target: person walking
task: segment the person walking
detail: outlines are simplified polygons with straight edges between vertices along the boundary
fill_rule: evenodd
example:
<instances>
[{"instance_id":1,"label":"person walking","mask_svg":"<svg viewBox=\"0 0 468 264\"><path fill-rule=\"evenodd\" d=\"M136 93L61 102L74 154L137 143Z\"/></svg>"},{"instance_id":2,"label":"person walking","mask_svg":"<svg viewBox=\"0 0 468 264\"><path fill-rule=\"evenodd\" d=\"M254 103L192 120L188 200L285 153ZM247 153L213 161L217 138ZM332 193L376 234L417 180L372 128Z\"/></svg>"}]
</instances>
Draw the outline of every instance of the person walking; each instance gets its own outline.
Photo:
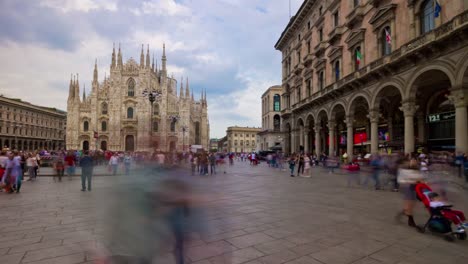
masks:
<instances>
[{"instance_id":1,"label":"person walking","mask_svg":"<svg viewBox=\"0 0 468 264\"><path fill-rule=\"evenodd\" d=\"M304 172L302 176L303 177L310 178L311 176L310 177L311 160L307 154L305 155L304 156Z\"/></svg>"},{"instance_id":2,"label":"person walking","mask_svg":"<svg viewBox=\"0 0 468 264\"><path fill-rule=\"evenodd\" d=\"M58 156L60 157L57 157L54 163L54 168L59 181L61 182L62 178L64 174L65 164L64 166L64 161L62 156ZM54 177L54 181L56 181L55 175Z\"/></svg>"},{"instance_id":3,"label":"person walking","mask_svg":"<svg viewBox=\"0 0 468 264\"><path fill-rule=\"evenodd\" d=\"M81 181L82 187L81 191L86 191L86 182L87 180L87 185L88 191L91 191L91 178L92 178L94 162L88 151L85 151L83 156L80 161L80 165L82 170L81 175Z\"/></svg>"},{"instance_id":4,"label":"person walking","mask_svg":"<svg viewBox=\"0 0 468 264\"><path fill-rule=\"evenodd\" d=\"M14 175L16 176L14 184L15 184L14 187L16 191L16 193L19 193L22 185L22 181L23 179L22 175L21 160L22 158L17 151L14 154L13 165Z\"/></svg>"},{"instance_id":5,"label":"person walking","mask_svg":"<svg viewBox=\"0 0 468 264\"><path fill-rule=\"evenodd\" d=\"M76 158L73 152L69 151L66 157L65 156L65 161L66 169L69 180L71 180L73 175L75 174L76 162Z\"/></svg>"},{"instance_id":6,"label":"person walking","mask_svg":"<svg viewBox=\"0 0 468 264\"><path fill-rule=\"evenodd\" d=\"M209 157L210 169L210 171L211 175L215 174L216 176L216 158L214 154L212 152Z\"/></svg>"},{"instance_id":7,"label":"person walking","mask_svg":"<svg viewBox=\"0 0 468 264\"><path fill-rule=\"evenodd\" d=\"M125 169L125 173L128 177L130 174L130 170L132 159L130 155L128 154L130 153L126 153L124 157L124 165Z\"/></svg>"},{"instance_id":8,"label":"person walking","mask_svg":"<svg viewBox=\"0 0 468 264\"><path fill-rule=\"evenodd\" d=\"M289 163L290 173L291 171L290 176L291 177L295 177L294 174L294 170L296 165L296 161L295 154L293 154L290 158L288 162Z\"/></svg>"},{"instance_id":9,"label":"person walking","mask_svg":"<svg viewBox=\"0 0 468 264\"><path fill-rule=\"evenodd\" d=\"M109 162L109 166L110 166L112 171L112 175L116 175L117 173L118 166L119 160L116 152L110 159Z\"/></svg>"},{"instance_id":10,"label":"person walking","mask_svg":"<svg viewBox=\"0 0 468 264\"><path fill-rule=\"evenodd\" d=\"M305 165L304 154L300 154L298 160L298 166L297 175L298 177L304 174L304 167Z\"/></svg>"},{"instance_id":11,"label":"person walking","mask_svg":"<svg viewBox=\"0 0 468 264\"><path fill-rule=\"evenodd\" d=\"M28 170L29 178L27 181L31 181L31 180L35 179L36 175L35 174L35 167L37 166L37 162L35 156L31 153L29 153L26 161L26 165Z\"/></svg>"},{"instance_id":12,"label":"person walking","mask_svg":"<svg viewBox=\"0 0 468 264\"><path fill-rule=\"evenodd\" d=\"M413 227L417 227L413 215L413 210L416 203L417 199L415 188L416 183L423 180L423 176L418 169L407 163L408 161L405 162L398 171L398 179L403 196L403 210L398 213L395 218L398 221L400 217L405 216L408 218L407 222L408 226Z\"/></svg>"}]
</instances>

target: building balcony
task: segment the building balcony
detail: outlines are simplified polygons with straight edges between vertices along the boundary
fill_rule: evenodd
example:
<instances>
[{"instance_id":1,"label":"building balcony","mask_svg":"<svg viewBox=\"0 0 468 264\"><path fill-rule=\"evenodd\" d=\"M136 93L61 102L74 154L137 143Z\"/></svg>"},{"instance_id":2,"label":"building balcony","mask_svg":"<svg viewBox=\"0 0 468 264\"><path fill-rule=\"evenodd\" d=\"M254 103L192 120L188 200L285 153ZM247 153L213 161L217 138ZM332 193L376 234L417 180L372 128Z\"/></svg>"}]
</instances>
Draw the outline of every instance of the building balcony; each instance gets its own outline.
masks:
<instances>
[{"instance_id":1,"label":"building balcony","mask_svg":"<svg viewBox=\"0 0 468 264\"><path fill-rule=\"evenodd\" d=\"M410 41L388 55L377 59L363 66L358 70L325 87L321 90L308 97L306 102L297 106L293 111L301 111L306 109L319 102L330 99L333 100L336 96L351 90L359 89L376 80L380 80L382 76L386 76L405 65L410 61L415 64L426 59L436 53L448 48L447 43L458 42L464 39L468 39L468 11L465 11L451 20L429 32ZM315 65L319 66L320 60Z\"/></svg>"},{"instance_id":2,"label":"building balcony","mask_svg":"<svg viewBox=\"0 0 468 264\"><path fill-rule=\"evenodd\" d=\"M360 22L363 20L365 13L365 6L361 4L361 5L358 6L351 11L346 18L346 25L348 28L352 28L355 24Z\"/></svg>"},{"instance_id":3,"label":"building balcony","mask_svg":"<svg viewBox=\"0 0 468 264\"><path fill-rule=\"evenodd\" d=\"M282 117L286 117L290 115L291 115L291 110L290 108L286 108L282 110L281 113Z\"/></svg>"},{"instance_id":4,"label":"building balcony","mask_svg":"<svg viewBox=\"0 0 468 264\"><path fill-rule=\"evenodd\" d=\"M301 63L297 64L296 65L294 68L294 75L295 73L298 77L299 76L304 68L304 65Z\"/></svg>"},{"instance_id":5,"label":"building balcony","mask_svg":"<svg viewBox=\"0 0 468 264\"><path fill-rule=\"evenodd\" d=\"M306 67L312 63L313 59L313 54L310 54L306 55L303 59L302 64Z\"/></svg>"},{"instance_id":6,"label":"building balcony","mask_svg":"<svg viewBox=\"0 0 468 264\"><path fill-rule=\"evenodd\" d=\"M331 33L330 31L328 42L331 45L335 42L340 40L342 35L343 35L346 29L345 26L337 26L339 27L335 27Z\"/></svg>"},{"instance_id":7,"label":"building balcony","mask_svg":"<svg viewBox=\"0 0 468 264\"><path fill-rule=\"evenodd\" d=\"M316 57L320 57L320 55L324 53L324 52L327 47L327 42L323 41L319 43L315 46L314 51Z\"/></svg>"}]
</instances>

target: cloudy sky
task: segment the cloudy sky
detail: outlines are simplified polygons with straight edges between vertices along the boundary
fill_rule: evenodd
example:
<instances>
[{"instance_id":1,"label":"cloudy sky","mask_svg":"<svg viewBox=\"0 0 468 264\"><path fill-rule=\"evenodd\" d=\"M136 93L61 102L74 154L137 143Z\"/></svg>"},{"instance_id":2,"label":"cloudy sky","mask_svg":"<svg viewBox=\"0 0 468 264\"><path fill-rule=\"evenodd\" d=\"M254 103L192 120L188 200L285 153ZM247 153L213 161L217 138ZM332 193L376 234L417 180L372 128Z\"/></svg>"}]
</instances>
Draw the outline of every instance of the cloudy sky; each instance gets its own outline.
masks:
<instances>
[{"instance_id":1,"label":"cloudy sky","mask_svg":"<svg viewBox=\"0 0 468 264\"><path fill-rule=\"evenodd\" d=\"M200 96L201 89L207 89L211 131L211 137L223 137L227 127L232 125L249 126L261 126L261 95L267 87L281 83L280 53L273 47L289 19L289 0L0 0L0 57L1 63L0 94L11 97L17 97L35 104L54 107L65 110L70 73L79 73L81 84L90 88L95 57L98 61L100 80L108 72L113 43L121 43L125 60L131 57L138 58L142 42L149 45L159 59L162 49L162 42L166 43L169 73L178 78L188 76L196 97ZM296 12L302 0L291 0L292 14Z\"/></svg>"}]
</instances>

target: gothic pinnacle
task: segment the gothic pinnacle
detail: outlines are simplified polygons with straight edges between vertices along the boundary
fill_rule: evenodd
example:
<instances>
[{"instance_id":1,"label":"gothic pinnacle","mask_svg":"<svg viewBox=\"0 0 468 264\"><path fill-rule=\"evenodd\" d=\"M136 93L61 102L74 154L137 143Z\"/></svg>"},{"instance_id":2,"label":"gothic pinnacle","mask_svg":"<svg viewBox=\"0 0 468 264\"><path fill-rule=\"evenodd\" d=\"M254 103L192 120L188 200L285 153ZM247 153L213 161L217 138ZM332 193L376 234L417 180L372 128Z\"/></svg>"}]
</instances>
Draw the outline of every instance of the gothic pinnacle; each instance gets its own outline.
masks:
<instances>
[{"instance_id":1,"label":"gothic pinnacle","mask_svg":"<svg viewBox=\"0 0 468 264\"><path fill-rule=\"evenodd\" d=\"M149 69L150 67L150 63L151 63L150 59L149 50L149 44L147 44L147 48L146 59L146 68Z\"/></svg>"}]
</instances>

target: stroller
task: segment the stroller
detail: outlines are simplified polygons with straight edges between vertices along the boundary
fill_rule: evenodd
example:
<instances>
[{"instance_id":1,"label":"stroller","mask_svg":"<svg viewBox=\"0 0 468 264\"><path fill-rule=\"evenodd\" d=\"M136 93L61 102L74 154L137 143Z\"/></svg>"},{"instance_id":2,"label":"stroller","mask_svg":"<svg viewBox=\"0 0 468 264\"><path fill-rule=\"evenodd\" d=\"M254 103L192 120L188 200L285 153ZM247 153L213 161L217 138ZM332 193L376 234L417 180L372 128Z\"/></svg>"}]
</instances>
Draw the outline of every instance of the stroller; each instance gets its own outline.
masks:
<instances>
[{"instance_id":1,"label":"stroller","mask_svg":"<svg viewBox=\"0 0 468 264\"><path fill-rule=\"evenodd\" d=\"M443 216L442 211L449 210L453 206L449 205L433 208L430 206L430 202L429 194L432 193L432 189L424 183L417 183L414 188L418 199L422 202L430 214L430 217L426 223L423 227L419 226L417 228L419 232L424 233L427 229L433 233L436 233L444 235L445 239L449 241L454 241L456 237L460 240L466 240L467 236L465 230L458 230L455 232L452 231L452 222L448 219Z\"/></svg>"}]
</instances>

